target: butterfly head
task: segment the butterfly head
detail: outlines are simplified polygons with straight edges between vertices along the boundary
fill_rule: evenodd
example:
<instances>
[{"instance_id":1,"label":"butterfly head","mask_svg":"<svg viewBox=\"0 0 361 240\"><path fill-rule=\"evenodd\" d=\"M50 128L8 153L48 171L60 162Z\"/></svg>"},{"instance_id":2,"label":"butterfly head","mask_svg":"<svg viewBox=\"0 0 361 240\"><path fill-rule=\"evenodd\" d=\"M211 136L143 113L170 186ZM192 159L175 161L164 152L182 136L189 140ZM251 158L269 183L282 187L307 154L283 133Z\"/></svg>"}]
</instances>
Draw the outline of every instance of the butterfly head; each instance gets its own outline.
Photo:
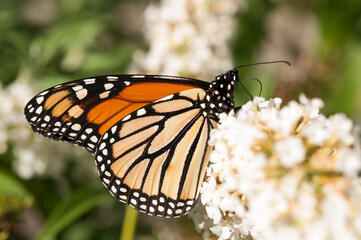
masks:
<instances>
[{"instance_id":1,"label":"butterfly head","mask_svg":"<svg viewBox=\"0 0 361 240\"><path fill-rule=\"evenodd\" d=\"M209 96L210 94L209 100L211 109L210 113L218 117L219 114L224 112L227 113L234 108L234 100L233 93L234 87L239 79L238 75L238 71L236 68L235 70L231 70L224 74L217 76L215 80L211 82L209 90Z\"/></svg>"}]
</instances>

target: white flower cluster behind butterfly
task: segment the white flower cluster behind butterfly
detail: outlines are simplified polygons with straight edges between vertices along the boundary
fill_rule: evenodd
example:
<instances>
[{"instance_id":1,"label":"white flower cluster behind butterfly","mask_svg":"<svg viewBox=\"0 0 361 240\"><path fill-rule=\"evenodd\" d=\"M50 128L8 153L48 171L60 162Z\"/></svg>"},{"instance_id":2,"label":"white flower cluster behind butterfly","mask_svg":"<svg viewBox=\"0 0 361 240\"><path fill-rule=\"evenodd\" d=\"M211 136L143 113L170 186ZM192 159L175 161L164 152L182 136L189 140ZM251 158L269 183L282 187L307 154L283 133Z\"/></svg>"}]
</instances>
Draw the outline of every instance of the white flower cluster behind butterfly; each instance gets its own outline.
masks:
<instances>
[{"instance_id":1,"label":"white flower cluster behind butterfly","mask_svg":"<svg viewBox=\"0 0 361 240\"><path fill-rule=\"evenodd\" d=\"M84 168L88 167L88 160L85 152L78 148L69 144L63 145L54 141L50 141L37 134L34 134L24 117L24 106L36 92L26 82L28 79L20 77L6 87L0 86L0 154L4 154L10 150L12 155L14 155L13 167L15 172L22 178L29 179L39 176L49 176L58 179L62 176L66 162L63 160L76 156L78 158L74 167L74 176L84 177ZM85 174L97 180L97 175L95 171L88 171Z\"/></svg>"},{"instance_id":2,"label":"white flower cluster behind butterfly","mask_svg":"<svg viewBox=\"0 0 361 240\"><path fill-rule=\"evenodd\" d=\"M361 151L358 134L351 120L339 113L328 118L318 112L324 103L318 99L309 100L302 94L299 103L292 101L281 109L281 99L276 98L266 102L263 98L256 98L244 105L238 113L223 114L218 128L212 132L210 143L215 148L211 154L207 177L201 189L201 204L191 214L199 231L203 233L204 240L216 236L220 239L238 239L287 240L309 239L326 240L346 239L351 240L361 239Z\"/></svg>"},{"instance_id":3,"label":"white flower cluster behind butterfly","mask_svg":"<svg viewBox=\"0 0 361 240\"><path fill-rule=\"evenodd\" d=\"M221 73L233 67L231 59L230 43L234 35L237 24L236 14L241 8L243 1L233 0L163 0L158 3L149 5L145 12L145 37L149 45L149 49L146 53L140 50L137 51L134 56L134 62L128 72L138 72L156 74L185 75L183 74L195 76L199 79L210 80Z\"/></svg>"}]
</instances>

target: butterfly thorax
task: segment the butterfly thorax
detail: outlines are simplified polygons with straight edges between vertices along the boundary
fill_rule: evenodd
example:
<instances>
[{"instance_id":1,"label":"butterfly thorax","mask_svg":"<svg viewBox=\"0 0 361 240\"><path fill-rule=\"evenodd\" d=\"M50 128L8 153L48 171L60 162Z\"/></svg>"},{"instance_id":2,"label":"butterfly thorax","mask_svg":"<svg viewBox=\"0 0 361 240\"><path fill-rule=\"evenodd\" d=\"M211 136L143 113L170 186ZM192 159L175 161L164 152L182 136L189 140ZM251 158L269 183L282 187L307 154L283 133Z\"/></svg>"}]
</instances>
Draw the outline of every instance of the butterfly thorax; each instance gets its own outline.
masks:
<instances>
[{"instance_id":1,"label":"butterfly thorax","mask_svg":"<svg viewBox=\"0 0 361 240\"><path fill-rule=\"evenodd\" d=\"M207 91L206 102L205 107L206 105L206 110L207 114L216 117L218 120L219 113L227 113L233 109L234 109L234 105L233 94L234 87L238 80L238 70L232 70L224 74L217 76L215 80L210 83L209 90Z\"/></svg>"}]
</instances>

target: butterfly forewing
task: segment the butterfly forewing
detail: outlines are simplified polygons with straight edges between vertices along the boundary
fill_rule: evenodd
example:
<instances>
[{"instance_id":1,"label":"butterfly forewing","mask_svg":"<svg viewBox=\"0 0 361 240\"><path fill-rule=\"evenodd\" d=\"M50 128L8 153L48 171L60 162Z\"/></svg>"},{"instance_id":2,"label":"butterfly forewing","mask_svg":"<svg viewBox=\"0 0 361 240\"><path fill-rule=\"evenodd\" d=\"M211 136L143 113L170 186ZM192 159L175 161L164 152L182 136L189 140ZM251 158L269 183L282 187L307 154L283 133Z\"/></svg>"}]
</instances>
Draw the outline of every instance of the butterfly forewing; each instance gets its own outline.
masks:
<instances>
[{"instance_id":1,"label":"butterfly forewing","mask_svg":"<svg viewBox=\"0 0 361 240\"><path fill-rule=\"evenodd\" d=\"M127 116L107 131L99 143L99 147L96 153L96 159L101 179L113 195L121 201L129 204L140 211L153 215L172 217L184 215L192 208L196 202L200 182L203 177L208 160L209 147L207 147L209 132L213 126L209 119L203 115L200 104L204 99L206 94L205 90L198 88L171 95L150 104Z\"/></svg>"},{"instance_id":2,"label":"butterfly forewing","mask_svg":"<svg viewBox=\"0 0 361 240\"><path fill-rule=\"evenodd\" d=\"M84 147L93 153L102 135L111 127L126 115L158 99L183 90L195 88L191 83L196 80L187 81L181 77L184 83L180 84L174 82L173 78L163 79L160 83L159 79L154 77L140 78L135 75L121 75L119 76L104 76L79 80L56 86L40 93L31 100L25 108L25 116L31 125L33 130L49 138L62 141L67 141Z\"/></svg>"}]
</instances>

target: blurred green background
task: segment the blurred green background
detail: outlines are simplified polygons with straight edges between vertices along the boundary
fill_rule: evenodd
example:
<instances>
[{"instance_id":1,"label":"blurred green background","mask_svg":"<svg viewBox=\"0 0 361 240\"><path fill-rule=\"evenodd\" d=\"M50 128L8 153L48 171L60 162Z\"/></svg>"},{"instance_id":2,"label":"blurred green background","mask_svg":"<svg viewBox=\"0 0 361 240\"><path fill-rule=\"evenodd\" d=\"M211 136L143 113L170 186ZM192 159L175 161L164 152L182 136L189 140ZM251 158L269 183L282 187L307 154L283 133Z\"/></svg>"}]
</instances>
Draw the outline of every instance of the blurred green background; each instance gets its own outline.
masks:
<instances>
[{"instance_id":1,"label":"blurred green background","mask_svg":"<svg viewBox=\"0 0 361 240\"><path fill-rule=\"evenodd\" d=\"M63 143L59 144L30 133L22 114L22 104L38 91L65 81L97 75L126 73L137 49L147 50L148 46L143 34L143 13L150 1L141 0L91 0L0 0L0 144L0 187L0 239L55 239L119 239L125 207L112 198L101 184L96 175L93 157L85 151ZM231 47L234 66L262 61L285 60L291 62L292 67L282 64L241 68L240 77L255 77L262 81L264 89L262 97L281 97L284 102L297 98L301 92L310 97L319 97L325 101L324 113L328 115L338 112L343 112L357 123L361 123L361 0L293 0L245 0L240 12L236 14L238 25ZM140 214L135 239L200 239L188 217L178 219L161 219ZM240 86L236 91L236 102L239 104L248 100ZM245 84L256 95L259 88L256 83L250 81ZM41 156L47 164L54 166L50 170L40 161L31 162ZM36 174L39 168L47 168L47 174ZM29 167L24 159L18 167L20 156L29 161ZM197 78L205 76L189 76Z\"/></svg>"}]
</instances>

